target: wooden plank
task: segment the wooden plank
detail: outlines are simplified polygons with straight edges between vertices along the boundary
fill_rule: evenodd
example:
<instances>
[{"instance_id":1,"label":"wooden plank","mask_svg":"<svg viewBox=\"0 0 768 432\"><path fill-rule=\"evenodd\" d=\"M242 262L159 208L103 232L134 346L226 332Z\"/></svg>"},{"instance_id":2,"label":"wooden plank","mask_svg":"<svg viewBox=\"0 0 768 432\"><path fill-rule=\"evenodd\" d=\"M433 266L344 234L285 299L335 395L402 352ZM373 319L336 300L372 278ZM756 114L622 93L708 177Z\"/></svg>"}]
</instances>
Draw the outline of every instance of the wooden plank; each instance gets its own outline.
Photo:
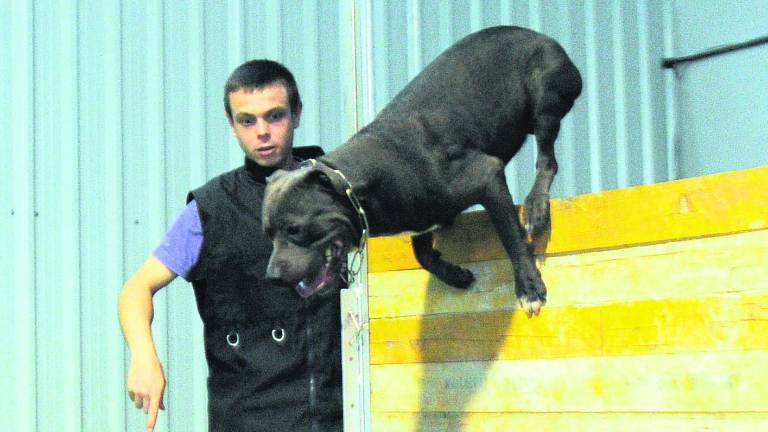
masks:
<instances>
[{"instance_id":1,"label":"wooden plank","mask_svg":"<svg viewBox=\"0 0 768 432\"><path fill-rule=\"evenodd\" d=\"M371 408L374 416L379 412L498 412L521 413L560 412L638 412L695 413L768 412L768 351L758 351L570 359L380 365L371 367Z\"/></svg>"},{"instance_id":2,"label":"wooden plank","mask_svg":"<svg viewBox=\"0 0 768 432\"><path fill-rule=\"evenodd\" d=\"M662 183L552 200L552 233L546 252L550 255L654 243L707 236L722 235L768 228L768 195L765 191L768 183L768 166ZM448 260L455 262L469 262L502 259L505 254L485 214L478 212L461 215L454 226L437 233L436 244ZM377 272L420 268L412 253L409 236L372 238L369 243L369 272Z\"/></svg>"},{"instance_id":3,"label":"wooden plank","mask_svg":"<svg viewBox=\"0 0 768 432\"><path fill-rule=\"evenodd\" d=\"M569 306L550 308L537 319L529 319L523 314L510 311L434 315L393 319L377 319L370 322L371 364L489 360L542 359L568 357L611 356L755 350L768 349L768 291L755 295L725 295L685 299L646 300L597 306Z\"/></svg>"},{"instance_id":4,"label":"wooden plank","mask_svg":"<svg viewBox=\"0 0 768 432\"><path fill-rule=\"evenodd\" d=\"M383 412L374 414L372 425L373 432L439 432L452 431L473 432L529 430L567 432L603 431L640 432L657 431L691 432L712 431L768 431L768 413L763 412L747 413L619 413L432 413L395 413Z\"/></svg>"},{"instance_id":5,"label":"wooden plank","mask_svg":"<svg viewBox=\"0 0 768 432\"><path fill-rule=\"evenodd\" d=\"M734 293L751 293L768 290L768 229L725 236L705 238L605 251L550 257L540 269L549 291L548 302L542 313L559 306L572 305L598 305L625 301L631 292L631 300L692 297ZM412 315L510 310L517 307L509 260L497 260L466 265L477 276L477 283L468 291L447 287L422 269L369 274L370 304L370 317L375 318L408 316Z\"/></svg>"},{"instance_id":6,"label":"wooden plank","mask_svg":"<svg viewBox=\"0 0 768 432\"><path fill-rule=\"evenodd\" d=\"M445 285L424 270L412 270L369 274L369 292L370 296L369 311L371 318L380 318L439 313L503 310L513 310L517 302L514 292L514 284L511 279L511 264L506 260L470 264L465 266L475 274L477 281L470 290L462 290Z\"/></svg>"}]
</instances>

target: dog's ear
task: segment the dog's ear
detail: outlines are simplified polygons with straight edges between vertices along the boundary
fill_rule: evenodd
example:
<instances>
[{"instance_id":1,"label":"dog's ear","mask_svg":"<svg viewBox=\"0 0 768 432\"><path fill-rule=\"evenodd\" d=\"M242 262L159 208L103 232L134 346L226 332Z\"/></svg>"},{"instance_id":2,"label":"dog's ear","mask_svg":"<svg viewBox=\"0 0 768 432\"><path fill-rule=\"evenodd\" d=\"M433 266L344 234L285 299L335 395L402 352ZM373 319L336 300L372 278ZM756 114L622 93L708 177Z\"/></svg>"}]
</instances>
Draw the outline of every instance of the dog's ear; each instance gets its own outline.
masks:
<instances>
[{"instance_id":1,"label":"dog's ear","mask_svg":"<svg viewBox=\"0 0 768 432\"><path fill-rule=\"evenodd\" d=\"M332 181L327 173L319 169L315 168L310 171L307 176L307 181L312 183L317 184L324 188L334 190L334 186Z\"/></svg>"},{"instance_id":2,"label":"dog's ear","mask_svg":"<svg viewBox=\"0 0 768 432\"><path fill-rule=\"evenodd\" d=\"M335 194L344 196L348 187L343 178L329 169L319 167L311 169L307 176L307 181L317 185L323 189Z\"/></svg>"}]
</instances>

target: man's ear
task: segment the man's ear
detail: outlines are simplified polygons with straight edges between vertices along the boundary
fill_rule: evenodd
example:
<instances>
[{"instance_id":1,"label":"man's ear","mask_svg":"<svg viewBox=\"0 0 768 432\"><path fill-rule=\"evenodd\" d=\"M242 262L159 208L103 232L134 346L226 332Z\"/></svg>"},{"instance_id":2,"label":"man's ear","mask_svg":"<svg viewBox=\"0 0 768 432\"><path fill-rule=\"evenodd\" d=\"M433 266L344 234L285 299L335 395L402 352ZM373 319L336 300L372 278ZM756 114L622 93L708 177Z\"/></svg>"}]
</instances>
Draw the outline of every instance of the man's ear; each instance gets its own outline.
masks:
<instances>
[{"instance_id":1,"label":"man's ear","mask_svg":"<svg viewBox=\"0 0 768 432\"><path fill-rule=\"evenodd\" d=\"M225 95L226 100L225 101L224 108L225 116L227 119L228 123L234 131L234 127L233 114L231 110L230 92Z\"/></svg>"},{"instance_id":2,"label":"man's ear","mask_svg":"<svg viewBox=\"0 0 768 432\"><path fill-rule=\"evenodd\" d=\"M227 119L228 125L229 123L231 133L236 136L235 128L233 119L230 114L225 111L225 115Z\"/></svg>"},{"instance_id":3,"label":"man's ear","mask_svg":"<svg viewBox=\"0 0 768 432\"><path fill-rule=\"evenodd\" d=\"M302 110L302 105L300 101L297 105L295 112L292 112L292 118L293 128L295 129L299 127L300 125L300 121Z\"/></svg>"}]
</instances>

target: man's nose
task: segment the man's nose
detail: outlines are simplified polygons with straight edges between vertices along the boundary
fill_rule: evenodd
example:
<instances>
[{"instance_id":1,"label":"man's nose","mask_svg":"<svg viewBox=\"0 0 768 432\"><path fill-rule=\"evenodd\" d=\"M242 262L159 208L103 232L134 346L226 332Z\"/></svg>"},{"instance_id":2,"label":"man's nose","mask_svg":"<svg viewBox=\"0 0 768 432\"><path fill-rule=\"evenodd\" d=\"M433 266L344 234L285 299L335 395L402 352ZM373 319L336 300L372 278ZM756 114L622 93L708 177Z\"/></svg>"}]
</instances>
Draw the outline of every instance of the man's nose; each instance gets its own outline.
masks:
<instances>
[{"instance_id":1,"label":"man's nose","mask_svg":"<svg viewBox=\"0 0 768 432\"><path fill-rule=\"evenodd\" d=\"M259 118L261 119L257 119L256 126L256 131L258 136L261 137L268 137L269 135L269 127L268 122L263 119Z\"/></svg>"}]
</instances>

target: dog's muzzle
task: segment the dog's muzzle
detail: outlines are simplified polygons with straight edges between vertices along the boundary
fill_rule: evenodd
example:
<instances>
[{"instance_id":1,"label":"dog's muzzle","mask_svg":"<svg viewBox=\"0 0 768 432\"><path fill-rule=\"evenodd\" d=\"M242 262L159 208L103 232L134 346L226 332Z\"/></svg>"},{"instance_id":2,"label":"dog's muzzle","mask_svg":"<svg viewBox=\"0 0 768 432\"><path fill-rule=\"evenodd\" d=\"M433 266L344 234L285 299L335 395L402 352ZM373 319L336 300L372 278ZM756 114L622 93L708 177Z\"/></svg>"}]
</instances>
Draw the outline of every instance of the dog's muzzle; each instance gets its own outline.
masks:
<instances>
[{"instance_id":1,"label":"dog's muzzle","mask_svg":"<svg viewBox=\"0 0 768 432\"><path fill-rule=\"evenodd\" d=\"M318 272L313 276L309 276L300 281L295 288L298 294L303 298L307 298L325 289L330 288L338 287L345 276L346 270L346 248L341 240L336 240L327 247L324 252L323 263Z\"/></svg>"},{"instance_id":2,"label":"dog's muzzle","mask_svg":"<svg viewBox=\"0 0 768 432\"><path fill-rule=\"evenodd\" d=\"M299 295L303 298L308 298L317 293L328 289L340 286L346 277L347 269L346 254L347 256L347 248L342 240L335 240L328 245L324 251L323 257L319 266L314 269L308 269L309 273L297 283L289 281L280 265L270 263L266 277L269 282L276 286L293 286Z\"/></svg>"}]
</instances>

